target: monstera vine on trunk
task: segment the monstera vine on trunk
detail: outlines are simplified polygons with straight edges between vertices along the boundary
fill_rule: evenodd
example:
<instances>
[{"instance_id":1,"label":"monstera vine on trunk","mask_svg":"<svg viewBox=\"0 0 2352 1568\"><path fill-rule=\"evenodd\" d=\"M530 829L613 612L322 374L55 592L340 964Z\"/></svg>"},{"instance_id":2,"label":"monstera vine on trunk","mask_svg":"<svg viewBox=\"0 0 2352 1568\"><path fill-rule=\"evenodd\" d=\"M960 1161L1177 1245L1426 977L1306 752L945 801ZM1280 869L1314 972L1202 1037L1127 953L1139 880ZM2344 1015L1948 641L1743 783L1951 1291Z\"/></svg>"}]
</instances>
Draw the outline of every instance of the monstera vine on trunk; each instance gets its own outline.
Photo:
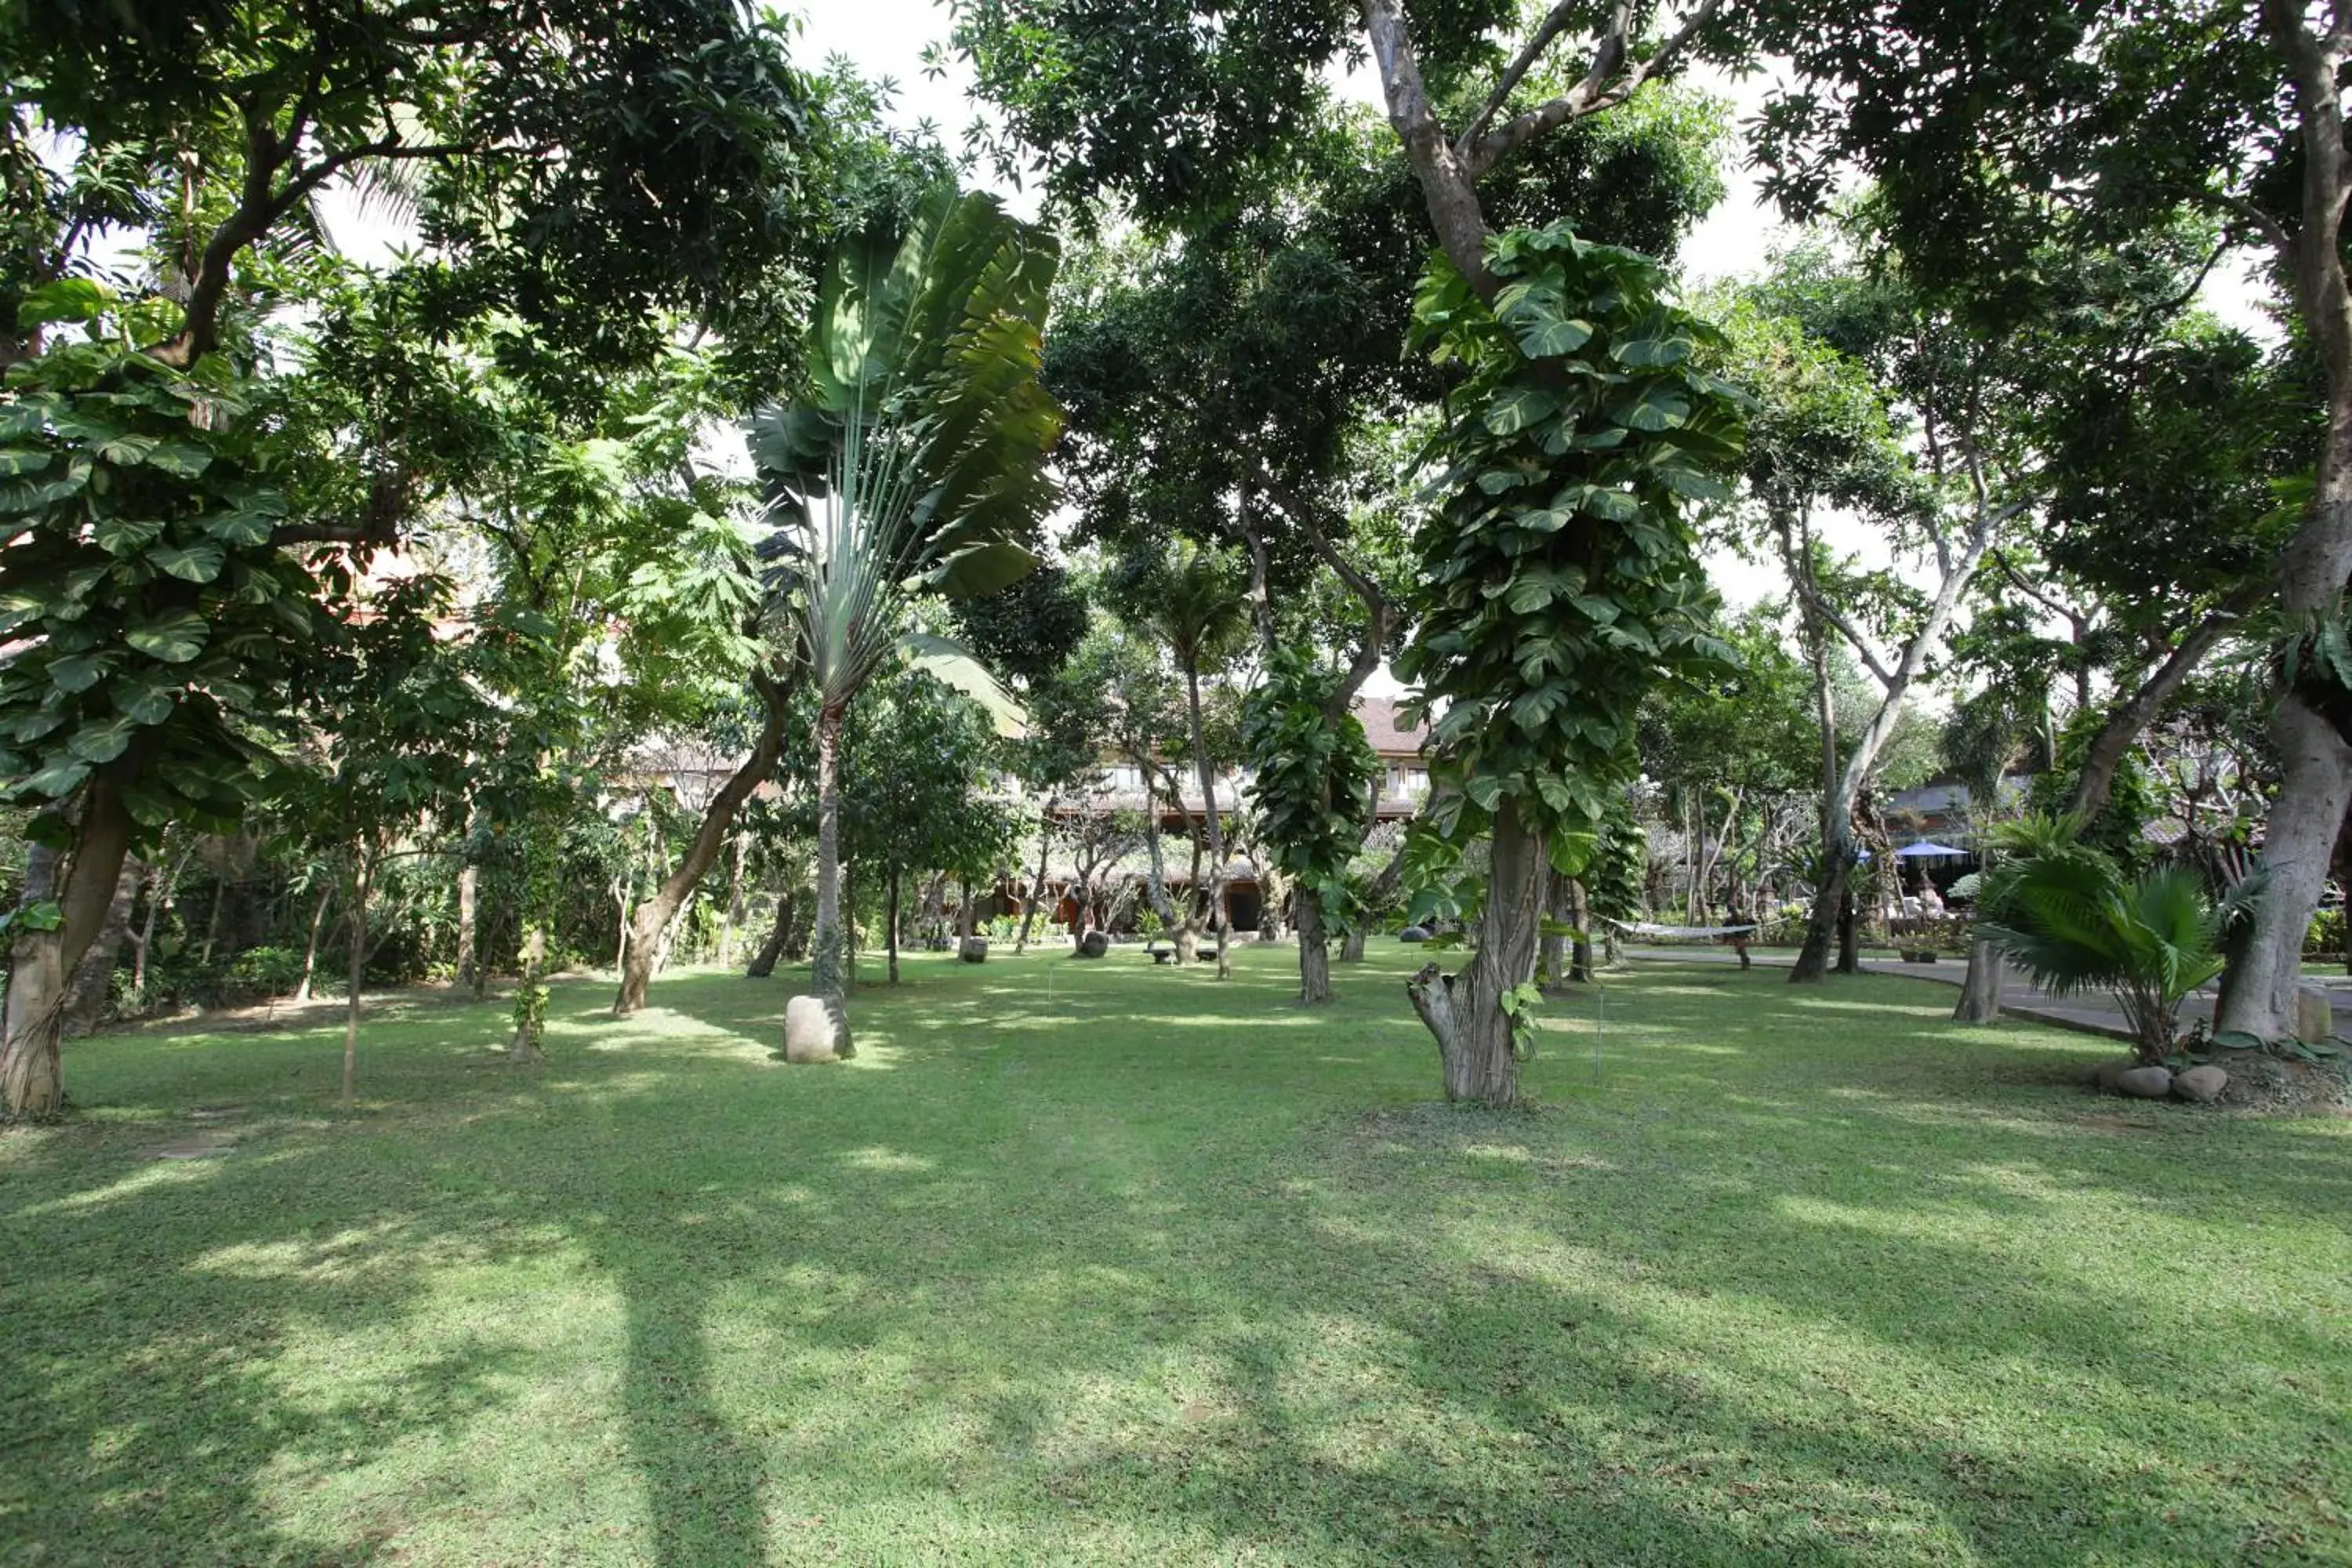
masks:
<instances>
[{"instance_id":1,"label":"monstera vine on trunk","mask_svg":"<svg viewBox=\"0 0 2352 1568\"><path fill-rule=\"evenodd\" d=\"M1427 829L1458 844L1491 830L1491 867L1470 964L1449 977L1431 963L1408 986L1412 1002L1439 1043L1448 1098L1508 1104L1517 1097L1513 1010L1532 975L1549 847L1570 873L1630 769L1636 709L1665 673L1731 653L1702 629L1709 599L1685 508L1722 495L1741 450L1741 403L1732 388L1690 363L1714 331L1669 301L1660 265L1627 249L1587 243L1560 225L1489 238L1484 258L1498 286L1490 303L1444 258L1434 260L1416 300L1416 341L1462 374L1433 448L1444 502L1414 540L1423 584L1417 627L1397 671L1418 688L1413 706L1440 714L1430 736L1433 793Z\"/></svg>"},{"instance_id":2,"label":"monstera vine on trunk","mask_svg":"<svg viewBox=\"0 0 2352 1568\"><path fill-rule=\"evenodd\" d=\"M1345 693L1345 673L1326 667L1297 648L1281 647L1269 658L1264 681L1243 706L1243 742L1253 777L1250 786L1278 866L1297 880L1297 920L1303 1003L1318 1004L1331 1000L1325 909L1346 907L1345 874L1361 839L1372 807L1369 791L1380 766L1360 720L1342 706L1335 718L1333 698Z\"/></svg>"},{"instance_id":3,"label":"monstera vine on trunk","mask_svg":"<svg viewBox=\"0 0 2352 1568\"><path fill-rule=\"evenodd\" d=\"M37 862L10 930L9 974L0 1048L0 1103L10 1117L54 1118L64 1106L58 1044L66 981L98 931L126 856L177 820L213 832L232 826L263 783L299 675L334 635L310 574L281 546L290 531L279 464L246 407L253 388L217 357L184 370L106 342L61 345L11 369L0 404L0 532L8 562L0 577L0 637L15 646L0 670L0 802L29 812L28 837L58 852ZM92 320L106 302L90 289Z\"/></svg>"},{"instance_id":4,"label":"monstera vine on trunk","mask_svg":"<svg viewBox=\"0 0 2352 1568\"><path fill-rule=\"evenodd\" d=\"M839 247L824 277L809 348L813 385L807 397L754 418L750 447L766 484L774 531L763 547L780 618L816 700L819 835L814 984L833 1017L835 1050L845 1047L840 920L839 752L844 717L859 689L886 661L905 658L984 704L1003 730L1019 730L1019 709L975 658L948 638L908 631L908 608L918 596L970 597L1000 590L1032 571L1038 560L1027 546L1055 493L1043 461L1059 429L1059 410L1037 382L1040 333L1059 253L1050 235L1009 218L991 197L940 190L902 227L869 232Z\"/></svg>"}]
</instances>

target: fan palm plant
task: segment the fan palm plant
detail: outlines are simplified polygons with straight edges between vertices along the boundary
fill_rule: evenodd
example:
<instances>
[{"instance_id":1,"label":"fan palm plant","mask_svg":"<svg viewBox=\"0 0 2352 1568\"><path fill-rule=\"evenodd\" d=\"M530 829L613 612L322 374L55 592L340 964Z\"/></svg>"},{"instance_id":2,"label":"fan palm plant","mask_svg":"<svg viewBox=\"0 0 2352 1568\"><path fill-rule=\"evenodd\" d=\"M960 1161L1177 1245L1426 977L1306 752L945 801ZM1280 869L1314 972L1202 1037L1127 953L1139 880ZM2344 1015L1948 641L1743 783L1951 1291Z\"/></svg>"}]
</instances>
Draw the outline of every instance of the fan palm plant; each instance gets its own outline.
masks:
<instances>
[{"instance_id":1,"label":"fan palm plant","mask_svg":"<svg viewBox=\"0 0 2352 1568\"><path fill-rule=\"evenodd\" d=\"M2180 1001L2222 971L2221 932L2252 888L2215 901L2194 871L2174 866L2127 877L2106 854L2078 840L2079 822L2038 816L2006 826L1995 837L2005 857L1986 875L1979 900L1979 934L2045 992L2057 996L2100 989L2112 990L2133 1030L2141 1060L2158 1063L2174 1052Z\"/></svg>"},{"instance_id":2,"label":"fan palm plant","mask_svg":"<svg viewBox=\"0 0 2352 1568\"><path fill-rule=\"evenodd\" d=\"M812 328L808 395L755 416L749 437L775 530L763 545L777 613L815 699L819 835L813 988L833 1009L843 1043L838 758L844 717L860 688L889 660L906 659L982 702L1006 733L1021 730L1020 710L971 653L946 638L907 629L914 599L984 595L1016 581L1037 564L1028 544L1055 493L1044 459L1060 427L1060 412L1038 382L1040 331L1059 254L1050 235L1008 217L992 198L941 189L902 225L845 240L828 265Z\"/></svg>"}]
</instances>

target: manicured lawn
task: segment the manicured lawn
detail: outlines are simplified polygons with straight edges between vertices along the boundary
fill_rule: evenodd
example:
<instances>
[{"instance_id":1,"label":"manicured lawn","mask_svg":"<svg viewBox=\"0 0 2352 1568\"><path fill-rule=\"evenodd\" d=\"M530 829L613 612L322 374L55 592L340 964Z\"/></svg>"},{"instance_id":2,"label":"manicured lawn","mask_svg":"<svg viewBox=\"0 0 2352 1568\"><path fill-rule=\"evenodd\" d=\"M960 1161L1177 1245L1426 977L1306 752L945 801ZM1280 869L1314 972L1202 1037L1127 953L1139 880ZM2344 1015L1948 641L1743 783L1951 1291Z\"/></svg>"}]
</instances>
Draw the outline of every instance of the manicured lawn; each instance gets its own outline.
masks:
<instances>
[{"instance_id":1,"label":"manicured lawn","mask_svg":"<svg viewBox=\"0 0 2352 1568\"><path fill-rule=\"evenodd\" d=\"M603 984L559 986L548 1065L509 1068L502 1006L395 1006L363 1036L361 1110L333 1112L338 1032L148 1035L70 1047L76 1124L0 1135L0 1563L2189 1563L2352 1560L2352 1121L2259 1121L2090 1098L2065 1080L2109 1046L2050 1031L1953 1027L1948 990L1873 976L1795 994L1776 971L1648 966L1610 990L1599 1079L1585 1003L1528 1069L1543 1110L1499 1117L1433 1106L1435 1063L1397 984L1413 955L1386 944L1312 1016L1288 1004L1289 952L1244 950L1234 983L1114 959L910 963L908 986L857 999L863 1055L845 1068L786 1068L768 1059L786 986L711 975L666 980L640 1020L607 1021ZM211 1130L231 1144L212 1159L147 1158Z\"/></svg>"}]
</instances>

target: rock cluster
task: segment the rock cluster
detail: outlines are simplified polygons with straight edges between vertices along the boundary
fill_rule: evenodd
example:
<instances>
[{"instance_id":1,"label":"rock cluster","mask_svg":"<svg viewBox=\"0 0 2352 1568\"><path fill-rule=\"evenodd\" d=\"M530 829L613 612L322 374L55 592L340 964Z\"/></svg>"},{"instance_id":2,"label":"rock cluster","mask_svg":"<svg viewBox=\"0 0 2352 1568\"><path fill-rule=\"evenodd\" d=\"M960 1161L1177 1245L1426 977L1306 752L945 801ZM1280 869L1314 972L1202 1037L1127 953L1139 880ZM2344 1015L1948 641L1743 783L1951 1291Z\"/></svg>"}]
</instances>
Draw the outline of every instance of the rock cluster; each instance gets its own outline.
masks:
<instances>
[{"instance_id":1,"label":"rock cluster","mask_svg":"<svg viewBox=\"0 0 2352 1568\"><path fill-rule=\"evenodd\" d=\"M2103 1090L2128 1097L2150 1100L2175 1098L2196 1103L2210 1103L2218 1100L2230 1080L2224 1068L2209 1064L2193 1067L2177 1074L2166 1067L2139 1065L2128 1058L2102 1063L2093 1076L2093 1081Z\"/></svg>"}]
</instances>

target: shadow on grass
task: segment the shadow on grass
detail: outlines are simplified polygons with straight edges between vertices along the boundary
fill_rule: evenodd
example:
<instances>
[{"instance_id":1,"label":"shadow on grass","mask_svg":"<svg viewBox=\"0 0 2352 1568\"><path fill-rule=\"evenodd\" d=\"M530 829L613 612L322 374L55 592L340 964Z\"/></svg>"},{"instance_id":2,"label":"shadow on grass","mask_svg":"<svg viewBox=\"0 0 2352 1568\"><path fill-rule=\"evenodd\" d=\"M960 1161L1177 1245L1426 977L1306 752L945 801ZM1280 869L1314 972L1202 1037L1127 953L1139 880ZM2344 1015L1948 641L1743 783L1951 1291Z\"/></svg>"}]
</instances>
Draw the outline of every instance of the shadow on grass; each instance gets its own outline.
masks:
<instances>
[{"instance_id":1,"label":"shadow on grass","mask_svg":"<svg viewBox=\"0 0 2352 1568\"><path fill-rule=\"evenodd\" d=\"M2228 1560L2300 1534L2322 1557L2345 1537L2315 1505L2342 1476L2326 1434L2352 1383L2341 1319L2314 1313L2352 1204L2343 1138L2299 1128L2154 1113L2145 1141L2082 1131L2100 1107L2054 1081L2101 1046L2028 1030L1957 1031L1894 981L1835 988L1826 1010L1724 973L1648 973L1610 989L1596 1089L1586 1011L1563 1003L1531 1076L1549 1110L1500 1118L1431 1106L1432 1055L1398 994L1404 960L1339 971L1341 1004L1312 1017L1283 1010L1286 957L1264 953L1231 985L1083 966L927 970L901 994L862 994L856 1027L891 1071L783 1069L766 1058L784 990L709 976L664 982L639 1019L604 1019L593 982L563 986L550 1063L519 1073L476 1051L472 1015L400 1022L364 1040L367 1113L331 1118L333 1042L315 1031L192 1052L102 1041L70 1062L92 1119L0 1144L1 1289L9 1308L0 1552L52 1562L933 1561L1649 1562ZM253 1108L229 1156L168 1167L136 1158L190 1104ZM2259 1357L2190 1363L2147 1353L2151 1326L2186 1322Z\"/></svg>"}]
</instances>

